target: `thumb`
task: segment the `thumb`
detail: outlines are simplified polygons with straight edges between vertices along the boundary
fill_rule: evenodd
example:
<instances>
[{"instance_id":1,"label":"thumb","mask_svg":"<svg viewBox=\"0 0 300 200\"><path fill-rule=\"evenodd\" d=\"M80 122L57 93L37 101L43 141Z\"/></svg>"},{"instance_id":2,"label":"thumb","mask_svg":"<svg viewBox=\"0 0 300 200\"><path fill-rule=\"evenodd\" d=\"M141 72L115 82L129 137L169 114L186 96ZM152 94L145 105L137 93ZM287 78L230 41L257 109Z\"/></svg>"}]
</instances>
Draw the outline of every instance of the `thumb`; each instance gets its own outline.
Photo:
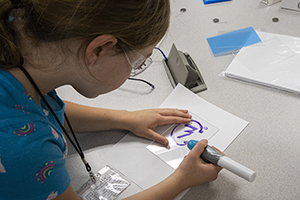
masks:
<instances>
[{"instance_id":1,"label":"thumb","mask_svg":"<svg viewBox=\"0 0 300 200\"><path fill-rule=\"evenodd\" d=\"M200 156L203 152L205 148L208 144L208 141L206 139L202 139L202 140L197 142L197 143L194 147L190 152L190 154L196 157L200 157Z\"/></svg>"}]
</instances>

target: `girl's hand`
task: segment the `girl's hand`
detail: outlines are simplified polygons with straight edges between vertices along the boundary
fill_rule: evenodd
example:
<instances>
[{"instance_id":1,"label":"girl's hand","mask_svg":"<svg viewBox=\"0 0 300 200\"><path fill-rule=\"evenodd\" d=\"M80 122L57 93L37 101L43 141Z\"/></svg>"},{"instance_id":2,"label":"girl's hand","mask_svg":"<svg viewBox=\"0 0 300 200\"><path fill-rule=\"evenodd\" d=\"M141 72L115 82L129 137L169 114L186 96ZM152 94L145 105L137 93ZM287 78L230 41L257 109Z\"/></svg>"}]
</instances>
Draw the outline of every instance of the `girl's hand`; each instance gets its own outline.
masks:
<instances>
[{"instance_id":1,"label":"girl's hand","mask_svg":"<svg viewBox=\"0 0 300 200\"><path fill-rule=\"evenodd\" d=\"M135 135L146 138L150 140L153 140L167 147L169 145L169 141L163 136L155 132L155 128L166 124L183 123L191 123L191 115L189 115L187 110L175 109L150 109L148 110L143 110L139 111L129 112L126 118L127 125L127 129L134 133Z\"/></svg>"},{"instance_id":2,"label":"girl's hand","mask_svg":"<svg viewBox=\"0 0 300 200\"><path fill-rule=\"evenodd\" d=\"M216 165L209 163L204 162L200 157L200 156L204 150L208 143L208 141L204 139L204 140L199 141L195 146L184 159L180 165L176 170L171 176L175 176L173 177L182 184L185 189L194 186L199 185L203 183L212 181L216 179L218 175L218 174L222 168Z\"/></svg>"}]
</instances>

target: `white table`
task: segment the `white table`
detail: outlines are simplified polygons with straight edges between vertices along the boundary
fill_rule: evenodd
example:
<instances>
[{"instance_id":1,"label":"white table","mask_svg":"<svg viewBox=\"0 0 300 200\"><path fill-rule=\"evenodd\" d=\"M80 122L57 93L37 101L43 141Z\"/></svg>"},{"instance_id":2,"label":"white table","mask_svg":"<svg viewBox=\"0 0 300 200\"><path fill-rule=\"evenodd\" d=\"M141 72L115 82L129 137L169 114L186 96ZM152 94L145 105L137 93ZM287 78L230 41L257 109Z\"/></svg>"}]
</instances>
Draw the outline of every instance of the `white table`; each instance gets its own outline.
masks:
<instances>
[{"instance_id":1,"label":"white table","mask_svg":"<svg viewBox=\"0 0 300 200\"><path fill-rule=\"evenodd\" d=\"M191 55L198 67L205 80L208 90L197 94L202 98L223 109L249 122L247 127L227 149L225 153L233 159L256 171L258 177L252 184L223 169L217 180L211 183L204 184L190 189L183 199L221 199L300 199L300 160L299 156L300 148L300 97L294 94L227 78L220 75L233 59L232 55L217 57L213 57L206 39L221 33L251 26L255 29L259 29L268 32L300 37L300 28L299 23L300 13L280 9L280 2L271 6L266 6L258 0L235 0L218 4L206 5L200 0L171 0L172 12L171 26L167 35L159 46L168 54L172 44L175 43L178 49ZM145 84L133 81L128 81L120 88L110 93L91 100L81 97L69 87L63 87L58 90L59 95L64 99L92 106L116 109L138 110L158 107L173 89L164 70L160 53L154 50L154 62L152 66L139 76L153 83L156 87L153 91ZM128 132L115 130L99 133L90 133L79 135L79 140L85 150L86 156L95 171L107 165L100 157ZM73 186L77 190L88 178L85 169L75 151L71 147L67 163ZM142 190L138 186L132 183L130 187L119 197L121 198ZM220 22L214 23L213 18L218 18ZM271 21L275 17L279 18L278 22ZM186 13L180 10L186 8Z\"/></svg>"}]
</instances>

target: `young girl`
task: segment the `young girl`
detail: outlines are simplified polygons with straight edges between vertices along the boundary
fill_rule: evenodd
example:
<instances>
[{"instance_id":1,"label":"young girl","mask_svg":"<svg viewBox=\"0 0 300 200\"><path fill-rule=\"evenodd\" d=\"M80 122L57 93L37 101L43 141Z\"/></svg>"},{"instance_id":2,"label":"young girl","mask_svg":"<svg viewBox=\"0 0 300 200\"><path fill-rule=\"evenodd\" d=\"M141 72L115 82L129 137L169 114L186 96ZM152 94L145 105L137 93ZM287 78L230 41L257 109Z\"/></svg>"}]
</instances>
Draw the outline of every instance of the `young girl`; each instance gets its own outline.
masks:
<instances>
[{"instance_id":1,"label":"young girl","mask_svg":"<svg viewBox=\"0 0 300 200\"><path fill-rule=\"evenodd\" d=\"M170 9L169 0L38 0L0 0L0 184L0 200L23 199L80 199L73 190L65 164L66 143L63 136L64 110L68 115L69 120L75 132L88 132L112 129L126 129L138 135L168 146L168 140L154 131L155 127L166 124L179 123L189 123L191 117L186 110L172 109L155 109L132 112L88 107L61 100L53 90L58 87L68 84L73 86L78 92L86 97L92 98L111 91L122 85L128 77L138 74L148 67L150 63L148 59L154 47L161 39L167 30L169 22ZM174 173L160 183L144 191L130 197L127 199L172 199L186 188L216 179L221 167L205 163L200 156L208 142L204 140L197 144ZM72 128L67 128L68 133Z\"/></svg>"}]
</instances>

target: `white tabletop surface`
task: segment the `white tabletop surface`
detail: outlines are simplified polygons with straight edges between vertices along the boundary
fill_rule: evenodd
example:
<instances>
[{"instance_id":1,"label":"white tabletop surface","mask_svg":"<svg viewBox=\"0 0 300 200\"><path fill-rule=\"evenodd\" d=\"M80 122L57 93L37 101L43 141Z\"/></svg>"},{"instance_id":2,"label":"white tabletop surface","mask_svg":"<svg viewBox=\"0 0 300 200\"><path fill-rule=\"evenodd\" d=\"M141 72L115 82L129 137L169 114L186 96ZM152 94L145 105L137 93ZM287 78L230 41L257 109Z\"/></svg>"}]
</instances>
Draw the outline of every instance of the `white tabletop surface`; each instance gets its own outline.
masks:
<instances>
[{"instance_id":1,"label":"white tabletop surface","mask_svg":"<svg viewBox=\"0 0 300 200\"><path fill-rule=\"evenodd\" d=\"M300 29L299 25L300 13L280 9L281 2L268 7L259 0L233 0L229 2L208 5L204 5L201 0L171 0L172 14L170 30L159 46L167 55L174 42L178 49L184 52L188 52L192 57L205 80L208 90L197 94L213 104L249 122L246 128L225 151L228 156L235 160L256 171L257 177L255 181L250 183L223 169L216 181L191 188L182 199L186 200L197 199L237 199L300 199L300 157L300 99L299 95L257 85L223 77L222 73L233 59L232 55L214 57L211 52L206 38L226 32L251 26L257 30L300 37ZM161 61L163 57L154 49L152 66L139 76L153 83L157 87L153 90L145 84L133 81L128 81L120 88L112 92L90 100L80 96L69 86L59 88L58 93L63 99L91 106L117 109L138 110L158 107L173 89L169 81ZM79 140L92 167L95 172L107 164L100 157L106 152L128 132L116 130L97 133L89 133L78 135ZM70 147L69 157L67 159L67 165L73 186L76 190L89 178L84 167L75 151ZM119 197L121 198L142 190L138 186L132 183L130 187ZM213 18L218 18L220 22L214 23ZM275 17L279 18L278 22L271 21Z\"/></svg>"}]
</instances>

